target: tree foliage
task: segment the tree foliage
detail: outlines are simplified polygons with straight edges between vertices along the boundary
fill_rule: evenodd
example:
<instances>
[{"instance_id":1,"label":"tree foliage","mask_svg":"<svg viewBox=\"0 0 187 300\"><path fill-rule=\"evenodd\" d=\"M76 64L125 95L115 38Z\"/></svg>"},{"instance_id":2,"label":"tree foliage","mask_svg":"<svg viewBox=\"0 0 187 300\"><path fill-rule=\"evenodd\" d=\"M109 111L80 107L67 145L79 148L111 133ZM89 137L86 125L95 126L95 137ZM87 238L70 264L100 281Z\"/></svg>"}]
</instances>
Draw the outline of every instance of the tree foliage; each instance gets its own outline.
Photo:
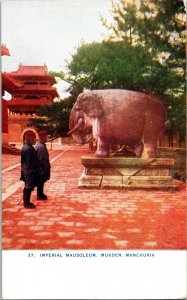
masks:
<instances>
[{"instance_id":1,"label":"tree foliage","mask_svg":"<svg viewBox=\"0 0 187 300\"><path fill-rule=\"evenodd\" d=\"M34 118L32 118L32 123L39 131L41 130L45 130L48 132L49 136L52 140L58 137L62 137L66 135L69 130L69 117L72 106L72 103L67 99L59 102L55 102L51 105L41 106L38 112L37 113L38 117Z\"/></svg>"},{"instance_id":2,"label":"tree foliage","mask_svg":"<svg viewBox=\"0 0 187 300\"><path fill-rule=\"evenodd\" d=\"M132 48L138 45L147 50L147 52L151 54L152 60L150 67L155 69L152 73L152 83L150 87L157 91L168 103L170 121L174 129L178 129L184 132L185 128L185 55L186 33L186 16L184 4L183 0L174 0L170 1L166 0L154 0L134 1L136 0L126 1L120 0L117 2L113 2L113 9L112 13L114 21L112 24L108 24L104 18L101 19L105 27L112 31L112 35L111 33L108 39L113 41L120 40L126 44L130 44ZM158 62L157 66L154 62Z\"/></svg>"},{"instance_id":3,"label":"tree foliage","mask_svg":"<svg viewBox=\"0 0 187 300\"><path fill-rule=\"evenodd\" d=\"M167 70L161 65L157 61L153 61L151 54L142 47L138 46L131 47L131 45L127 45L122 42L112 42L108 41L108 42L85 44L79 47L71 62L68 67L71 75L77 84L78 85L88 89L115 88L121 88L128 89L150 93L163 94L159 91L165 88L162 84L163 80L163 76L167 77Z\"/></svg>"},{"instance_id":4,"label":"tree foliage","mask_svg":"<svg viewBox=\"0 0 187 300\"><path fill-rule=\"evenodd\" d=\"M137 20L138 9L137 5L136 0L126 1L120 0L118 3L112 2L112 13L111 13L114 20L113 24L109 24L106 19L104 19L101 15L101 20L103 24L111 33L109 37L110 40L115 41L123 41L128 44L132 45L133 43L134 45L138 38L138 27Z\"/></svg>"},{"instance_id":5,"label":"tree foliage","mask_svg":"<svg viewBox=\"0 0 187 300\"><path fill-rule=\"evenodd\" d=\"M106 20L101 16L101 20L104 26L113 32L109 35L109 39L114 41L121 40L132 45L141 45L145 47L155 54L164 52L168 52L179 59L180 55L184 59L186 35L186 16L184 4L182 0L174 0L170 1L166 0L146 0L142 1L132 0L129 1L119 0L117 2L113 2L113 7L112 14L114 21L112 24L108 24Z\"/></svg>"},{"instance_id":6,"label":"tree foliage","mask_svg":"<svg viewBox=\"0 0 187 300\"><path fill-rule=\"evenodd\" d=\"M63 81L65 77L65 73L62 71L49 71L48 73L50 76L57 77L61 78Z\"/></svg>"}]
</instances>

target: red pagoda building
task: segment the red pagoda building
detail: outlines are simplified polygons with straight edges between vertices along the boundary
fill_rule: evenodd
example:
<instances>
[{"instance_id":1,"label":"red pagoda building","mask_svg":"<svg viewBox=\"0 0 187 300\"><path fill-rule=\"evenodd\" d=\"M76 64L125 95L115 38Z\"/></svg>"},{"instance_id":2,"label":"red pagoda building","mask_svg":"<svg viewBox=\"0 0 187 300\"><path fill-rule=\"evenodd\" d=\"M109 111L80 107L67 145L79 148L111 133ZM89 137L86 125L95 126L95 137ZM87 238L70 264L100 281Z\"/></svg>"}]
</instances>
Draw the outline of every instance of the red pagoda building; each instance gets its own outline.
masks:
<instances>
[{"instance_id":1,"label":"red pagoda building","mask_svg":"<svg viewBox=\"0 0 187 300\"><path fill-rule=\"evenodd\" d=\"M2 109L2 145L8 145L8 103L5 99L2 98L1 101ZM21 87L21 83L16 81L8 76L4 71L2 74L1 72L2 80L1 89L1 93L2 97L5 95L5 91L6 91L11 94L13 90L15 90L19 87ZM4 43L1 46L1 56L10 56L9 50Z\"/></svg>"},{"instance_id":2,"label":"red pagoda building","mask_svg":"<svg viewBox=\"0 0 187 300\"><path fill-rule=\"evenodd\" d=\"M32 117L36 117L37 112L42 105L52 105L54 97L59 97L56 90L57 89L51 86L56 83L55 78L52 76L48 75L47 65L41 66L25 66L20 63L18 70L14 72L6 73L8 77L16 82L20 82L21 86L17 88L11 90L12 98L8 103L9 114L8 119L9 143L18 143L23 142L24 133L31 130L36 133L36 137L38 137L35 129L32 125Z\"/></svg>"},{"instance_id":3,"label":"red pagoda building","mask_svg":"<svg viewBox=\"0 0 187 300\"><path fill-rule=\"evenodd\" d=\"M8 101L2 98L2 144L8 144ZM2 96L4 96L6 91L11 94L13 90L15 90L20 87L21 87L21 83L14 80L9 77L6 73L2 73Z\"/></svg>"}]
</instances>

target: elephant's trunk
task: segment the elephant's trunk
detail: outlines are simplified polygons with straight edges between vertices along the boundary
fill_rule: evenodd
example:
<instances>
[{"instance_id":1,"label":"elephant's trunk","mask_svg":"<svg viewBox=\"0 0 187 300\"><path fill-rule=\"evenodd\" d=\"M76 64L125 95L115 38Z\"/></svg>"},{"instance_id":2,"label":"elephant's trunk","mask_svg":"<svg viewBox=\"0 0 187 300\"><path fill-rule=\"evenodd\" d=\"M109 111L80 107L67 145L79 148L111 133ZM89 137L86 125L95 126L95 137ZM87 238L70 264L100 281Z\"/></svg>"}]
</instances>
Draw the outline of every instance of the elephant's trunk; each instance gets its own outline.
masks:
<instances>
[{"instance_id":1,"label":"elephant's trunk","mask_svg":"<svg viewBox=\"0 0 187 300\"><path fill-rule=\"evenodd\" d=\"M83 123L83 119L81 118L80 117L77 123L73 128L74 129L71 129L68 133L68 135L72 134L78 130L82 125Z\"/></svg>"},{"instance_id":2,"label":"elephant's trunk","mask_svg":"<svg viewBox=\"0 0 187 300\"><path fill-rule=\"evenodd\" d=\"M85 144L90 142L90 139L91 141L93 137L92 134L92 129L90 128L85 128L83 113L80 111L73 109L72 109L70 117L70 121L69 126L70 130L68 133L68 135L72 134L73 139L78 143L81 144Z\"/></svg>"}]
</instances>

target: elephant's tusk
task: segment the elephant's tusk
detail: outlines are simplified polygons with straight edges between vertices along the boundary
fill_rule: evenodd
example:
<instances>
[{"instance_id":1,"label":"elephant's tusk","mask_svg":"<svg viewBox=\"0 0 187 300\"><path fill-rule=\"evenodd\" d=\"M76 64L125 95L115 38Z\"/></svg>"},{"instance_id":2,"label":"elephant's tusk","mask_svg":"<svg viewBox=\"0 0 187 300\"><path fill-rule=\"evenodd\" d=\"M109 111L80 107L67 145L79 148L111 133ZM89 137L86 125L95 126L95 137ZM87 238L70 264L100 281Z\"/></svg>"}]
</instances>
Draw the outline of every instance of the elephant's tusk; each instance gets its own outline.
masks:
<instances>
[{"instance_id":1,"label":"elephant's tusk","mask_svg":"<svg viewBox=\"0 0 187 300\"><path fill-rule=\"evenodd\" d=\"M83 119L81 118L80 117L75 127L67 133L69 135L73 133L78 129L80 128L83 123Z\"/></svg>"}]
</instances>

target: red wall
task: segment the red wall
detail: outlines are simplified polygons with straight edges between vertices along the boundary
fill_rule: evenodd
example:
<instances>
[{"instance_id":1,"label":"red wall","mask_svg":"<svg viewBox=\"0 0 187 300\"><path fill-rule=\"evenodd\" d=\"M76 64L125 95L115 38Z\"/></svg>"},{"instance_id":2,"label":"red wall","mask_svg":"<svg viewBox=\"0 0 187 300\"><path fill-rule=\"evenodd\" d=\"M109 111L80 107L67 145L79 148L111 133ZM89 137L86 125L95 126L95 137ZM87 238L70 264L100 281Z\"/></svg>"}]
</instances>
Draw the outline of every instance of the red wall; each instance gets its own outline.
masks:
<instances>
[{"instance_id":1,"label":"red wall","mask_svg":"<svg viewBox=\"0 0 187 300\"><path fill-rule=\"evenodd\" d=\"M8 107L7 103L8 104L6 100L2 99L2 133L8 133Z\"/></svg>"}]
</instances>

